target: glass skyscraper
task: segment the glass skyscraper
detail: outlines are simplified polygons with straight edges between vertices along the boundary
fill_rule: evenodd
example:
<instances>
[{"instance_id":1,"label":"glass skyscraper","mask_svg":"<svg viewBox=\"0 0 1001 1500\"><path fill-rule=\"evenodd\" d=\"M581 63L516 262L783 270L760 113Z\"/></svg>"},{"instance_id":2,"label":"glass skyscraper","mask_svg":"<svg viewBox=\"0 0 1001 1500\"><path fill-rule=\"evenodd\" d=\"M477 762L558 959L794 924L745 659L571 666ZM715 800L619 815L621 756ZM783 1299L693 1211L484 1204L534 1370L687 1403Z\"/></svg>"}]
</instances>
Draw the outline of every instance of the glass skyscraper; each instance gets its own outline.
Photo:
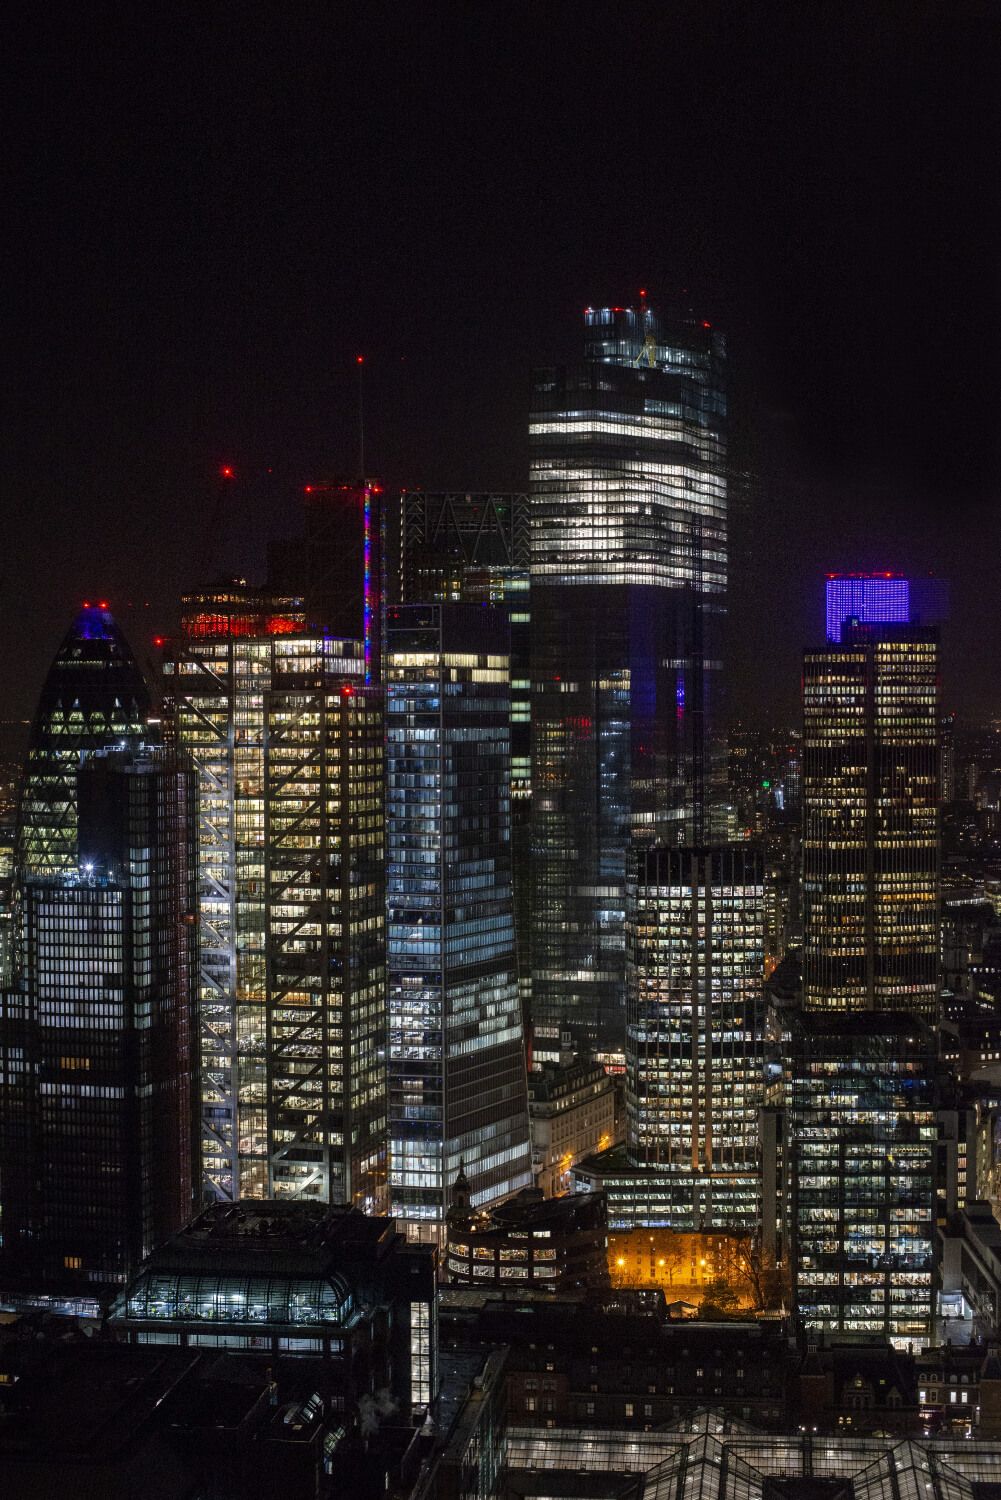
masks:
<instances>
[{"instance_id":1,"label":"glass skyscraper","mask_svg":"<svg viewBox=\"0 0 1001 1500\"><path fill-rule=\"evenodd\" d=\"M627 1129L626 1145L598 1154L574 1170L578 1185L605 1190L612 1227L662 1226L678 1230L755 1229L761 1217L761 1164L759 1116L763 1100L764 1056L763 975L764 953L764 866L761 852L749 844L698 848L656 848L638 852L628 884L626 927L627 983L625 1048Z\"/></svg>"},{"instance_id":2,"label":"glass skyscraper","mask_svg":"<svg viewBox=\"0 0 1001 1500\"><path fill-rule=\"evenodd\" d=\"M792 1022L789 1104L795 1297L800 1317L807 1327L846 1333L882 1334L900 1347L921 1347L931 1336L936 1133L934 1084L936 1047L933 1033L917 1018L883 1011L849 1014L802 1013Z\"/></svg>"},{"instance_id":3,"label":"glass skyscraper","mask_svg":"<svg viewBox=\"0 0 1001 1500\"><path fill-rule=\"evenodd\" d=\"M528 1013L531 979L530 946L531 677L530 672L531 593L529 571L529 495L523 494L404 491L401 497L400 554L400 601L405 604L462 602L493 605L505 611L510 629L512 853L519 985L524 1015Z\"/></svg>"},{"instance_id":4,"label":"glass skyscraper","mask_svg":"<svg viewBox=\"0 0 1001 1500\"><path fill-rule=\"evenodd\" d=\"M939 1002L939 779L938 646L935 632L909 626L847 627L840 644L805 653L804 664L803 808L804 1002L807 1009L888 1009L935 1018Z\"/></svg>"},{"instance_id":5,"label":"glass skyscraper","mask_svg":"<svg viewBox=\"0 0 1001 1500\"><path fill-rule=\"evenodd\" d=\"M356 680L357 658L338 661L324 653L331 643L308 639L294 642L298 659L279 656L270 690L265 693L265 768L267 1011L265 1046L270 1173L268 1194L351 1204L369 1213L384 1212L386 1188L386 968L384 726L382 693Z\"/></svg>"},{"instance_id":6,"label":"glass skyscraper","mask_svg":"<svg viewBox=\"0 0 1001 1500\"><path fill-rule=\"evenodd\" d=\"M413 605L388 610L386 657L388 890L390 1010L389 1077L390 1209L413 1238L441 1239L452 1183L463 1163L477 1207L532 1185L524 1042L517 987L511 865L509 648L507 622L500 610L467 605Z\"/></svg>"},{"instance_id":7,"label":"glass skyscraper","mask_svg":"<svg viewBox=\"0 0 1001 1500\"><path fill-rule=\"evenodd\" d=\"M44 684L32 728L20 804L15 874L20 878L77 872L77 776L82 753L110 744L137 743L149 735L150 693L126 640L103 601L97 604L85 603L63 639Z\"/></svg>"},{"instance_id":8,"label":"glass skyscraper","mask_svg":"<svg viewBox=\"0 0 1001 1500\"><path fill-rule=\"evenodd\" d=\"M834 612L841 640L805 654L803 678L803 1011L791 1019L790 1075L787 1089L795 1292L800 1317L807 1326L883 1334L902 1348L930 1337L936 1141L933 1032L940 1006L938 640L934 631L907 624L859 623L859 608L840 621L843 599ZM884 615L901 603L889 598Z\"/></svg>"},{"instance_id":9,"label":"glass skyscraper","mask_svg":"<svg viewBox=\"0 0 1001 1500\"><path fill-rule=\"evenodd\" d=\"M635 884L631 879L627 921L627 1004L626 1057L627 1151L635 1163L658 1168L665 1178L665 1196L673 1199L672 1221L677 1228L724 1223L754 1224L759 1217L760 1189L759 1113L763 1094L763 1008L764 872L761 854L748 846L699 849L658 849L639 854Z\"/></svg>"},{"instance_id":10,"label":"glass skyscraper","mask_svg":"<svg viewBox=\"0 0 1001 1500\"><path fill-rule=\"evenodd\" d=\"M205 1193L217 1198L299 1196L379 1208L385 1188L385 938L382 722L379 689L366 687L364 644L306 633L298 600L276 598L236 583L186 598L181 634L164 665L167 704L177 742L191 755L199 777L201 1149Z\"/></svg>"},{"instance_id":11,"label":"glass skyscraper","mask_svg":"<svg viewBox=\"0 0 1001 1500\"><path fill-rule=\"evenodd\" d=\"M154 1245L185 1223L193 1208L194 1111L193 1104L195 950L195 781L167 749L91 752L79 772L79 866L74 874L28 877L21 892L22 960L19 984L4 996L0 1032L0 1190L3 1206L3 1265L8 1288L98 1299L133 1273Z\"/></svg>"},{"instance_id":12,"label":"glass skyscraper","mask_svg":"<svg viewBox=\"0 0 1001 1500\"><path fill-rule=\"evenodd\" d=\"M560 1031L621 1059L624 1039L625 893L628 856L634 846L704 842L710 835L709 709L718 665L714 632L726 585L726 457L723 335L691 315L657 318L644 303L639 309L588 309L583 363L534 372L530 426L533 784L532 1010L536 1053L556 1056Z\"/></svg>"}]
</instances>

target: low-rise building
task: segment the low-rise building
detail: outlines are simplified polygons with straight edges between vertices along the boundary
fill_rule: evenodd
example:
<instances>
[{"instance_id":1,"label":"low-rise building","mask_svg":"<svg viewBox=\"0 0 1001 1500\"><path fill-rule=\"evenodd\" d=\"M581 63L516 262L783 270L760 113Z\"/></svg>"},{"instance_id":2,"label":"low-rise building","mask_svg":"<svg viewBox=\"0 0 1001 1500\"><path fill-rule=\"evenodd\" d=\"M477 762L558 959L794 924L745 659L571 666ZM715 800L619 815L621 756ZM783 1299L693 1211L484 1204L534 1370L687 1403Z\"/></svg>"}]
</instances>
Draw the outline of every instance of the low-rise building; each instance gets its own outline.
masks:
<instances>
[{"instance_id":1,"label":"low-rise building","mask_svg":"<svg viewBox=\"0 0 1001 1500\"><path fill-rule=\"evenodd\" d=\"M951 1215L937 1225L941 1287L942 1295L959 1294L972 1314L975 1333L984 1338L996 1337L1001 1329L1001 1227L988 1202L976 1200L967 1203L966 1208Z\"/></svg>"},{"instance_id":2,"label":"low-rise building","mask_svg":"<svg viewBox=\"0 0 1001 1500\"><path fill-rule=\"evenodd\" d=\"M471 1210L468 1180L461 1171L453 1187L453 1202L447 1216L447 1246L446 1265L449 1283L458 1286L495 1286L516 1289L539 1288L553 1293L566 1290L603 1289L608 1286L605 1203L601 1194L576 1194L547 1199L536 1189L528 1189L489 1210Z\"/></svg>"},{"instance_id":3,"label":"low-rise building","mask_svg":"<svg viewBox=\"0 0 1001 1500\"><path fill-rule=\"evenodd\" d=\"M263 1352L274 1358L293 1355L320 1357L323 1362L324 1399L348 1413L365 1397L385 1393L405 1416L428 1408L436 1392L436 1249L408 1243L390 1219L366 1216L355 1209L282 1199L212 1205L152 1253L114 1305L108 1325L130 1343Z\"/></svg>"},{"instance_id":4,"label":"low-rise building","mask_svg":"<svg viewBox=\"0 0 1001 1500\"><path fill-rule=\"evenodd\" d=\"M535 1185L548 1197L569 1190L571 1169L577 1161L612 1145L617 1137L614 1081L599 1063L587 1058L572 1058L564 1052L559 1063L545 1063L529 1072L529 1105Z\"/></svg>"},{"instance_id":5,"label":"low-rise building","mask_svg":"<svg viewBox=\"0 0 1001 1500\"><path fill-rule=\"evenodd\" d=\"M467 1345L508 1346L507 1379L509 1421L551 1428L623 1427L639 1433L657 1430L711 1402L744 1419L777 1429L787 1420L787 1385L795 1367L790 1351L788 1326L784 1320L680 1321L671 1317L662 1292L618 1291L601 1298L485 1298L476 1309L469 1304L470 1293L444 1293L441 1315L442 1348L457 1338Z\"/></svg>"},{"instance_id":6,"label":"low-rise building","mask_svg":"<svg viewBox=\"0 0 1001 1500\"><path fill-rule=\"evenodd\" d=\"M915 1361L920 1415L924 1432L932 1434L943 1433L962 1436L973 1436L979 1432L981 1409L981 1379L985 1375L985 1389L990 1393L993 1371L997 1366L997 1354L978 1342L970 1345L945 1343L922 1351Z\"/></svg>"}]
</instances>

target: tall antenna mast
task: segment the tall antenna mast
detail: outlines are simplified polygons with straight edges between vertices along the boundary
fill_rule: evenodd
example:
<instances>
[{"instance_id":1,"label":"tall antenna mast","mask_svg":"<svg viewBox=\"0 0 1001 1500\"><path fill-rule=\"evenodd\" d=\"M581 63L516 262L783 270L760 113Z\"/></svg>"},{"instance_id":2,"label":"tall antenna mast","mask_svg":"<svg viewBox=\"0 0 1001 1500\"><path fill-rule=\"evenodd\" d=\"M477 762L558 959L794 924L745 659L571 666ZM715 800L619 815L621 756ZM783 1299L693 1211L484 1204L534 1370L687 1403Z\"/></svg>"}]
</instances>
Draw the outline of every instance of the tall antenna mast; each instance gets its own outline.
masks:
<instances>
[{"instance_id":1,"label":"tall antenna mast","mask_svg":"<svg viewBox=\"0 0 1001 1500\"><path fill-rule=\"evenodd\" d=\"M356 362L358 377L358 423L359 457L358 477L363 483L365 479L364 421L364 393L363 384L364 356L356 355Z\"/></svg>"}]
</instances>

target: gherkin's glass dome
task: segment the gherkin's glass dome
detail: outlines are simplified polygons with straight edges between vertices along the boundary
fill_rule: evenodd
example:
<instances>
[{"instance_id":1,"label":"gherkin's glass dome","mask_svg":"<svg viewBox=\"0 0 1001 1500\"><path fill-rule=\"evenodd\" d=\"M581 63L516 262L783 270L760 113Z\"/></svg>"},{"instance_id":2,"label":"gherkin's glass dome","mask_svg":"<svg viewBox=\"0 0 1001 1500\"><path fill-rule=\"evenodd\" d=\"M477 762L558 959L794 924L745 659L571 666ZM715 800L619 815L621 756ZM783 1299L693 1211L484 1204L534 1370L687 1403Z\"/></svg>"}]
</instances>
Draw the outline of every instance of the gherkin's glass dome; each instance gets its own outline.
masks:
<instances>
[{"instance_id":1,"label":"gherkin's glass dome","mask_svg":"<svg viewBox=\"0 0 1001 1500\"><path fill-rule=\"evenodd\" d=\"M21 800L18 831L18 872L21 879L73 871L77 868L77 779L81 753L121 742L130 743L146 738L151 703L148 686L128 644L106 605L84 605L63 639L44 684L32 728Z\"/></svg>"}]
</instances>

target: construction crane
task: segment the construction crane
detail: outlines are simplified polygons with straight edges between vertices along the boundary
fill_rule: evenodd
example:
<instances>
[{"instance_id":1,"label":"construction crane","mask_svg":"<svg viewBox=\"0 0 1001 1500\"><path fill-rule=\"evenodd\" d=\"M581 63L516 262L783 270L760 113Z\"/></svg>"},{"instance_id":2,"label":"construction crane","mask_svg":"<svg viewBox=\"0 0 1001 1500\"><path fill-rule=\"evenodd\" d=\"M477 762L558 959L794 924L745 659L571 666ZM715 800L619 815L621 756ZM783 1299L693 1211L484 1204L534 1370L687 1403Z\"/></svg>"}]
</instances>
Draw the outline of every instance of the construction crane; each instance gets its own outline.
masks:
<instances>
[{"instance_id":1,"label":"construction crane","mask_svg":"<svg viewBox=\"0 0 1001 1500\"><path fill-rule=\"evenodd\" d=\"M647 332L642 346L634 362L634 366L640 366L645 359L650 368L656 368L656 357L657 345L655 337L651 332Z\"/></svg>"},{"instance_id":2,"label":"construction crane","mask_svg":"<svg viewBox=\"0 0 1001 1500\"><path fill-rule=\"evenodd\" d=\"M644 359L650 368L656 368L656 360L657 344L653 332L648 330L645 335L643 344L634 361L634 366L639 366L643 363ZM646 297L646 288L640 290L640 315L645 317L648 312Z\"/></svg>"}]
</instances>

